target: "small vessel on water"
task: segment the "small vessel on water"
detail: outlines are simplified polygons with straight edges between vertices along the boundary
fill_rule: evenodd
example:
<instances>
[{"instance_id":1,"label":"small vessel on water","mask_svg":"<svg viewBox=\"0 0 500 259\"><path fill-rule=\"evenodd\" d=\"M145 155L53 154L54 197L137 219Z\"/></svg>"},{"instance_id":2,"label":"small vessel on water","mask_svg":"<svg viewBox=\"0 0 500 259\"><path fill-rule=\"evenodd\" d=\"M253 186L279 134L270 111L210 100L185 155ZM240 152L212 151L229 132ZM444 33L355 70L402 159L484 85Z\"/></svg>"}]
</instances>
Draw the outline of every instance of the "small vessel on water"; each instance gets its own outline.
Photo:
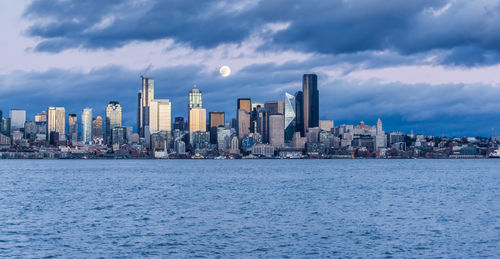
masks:
<instances>
[{"instance_id":1,"label":"small vessel on water","mask_svg":"<svg viewBox=\"0 0 500 259\"><path fill-rule=\"evenodd\" d=\"M500 158L500 150L496 150L492 152L491 152L489 156L489 158Z\"/></svg>"}]
</instances>

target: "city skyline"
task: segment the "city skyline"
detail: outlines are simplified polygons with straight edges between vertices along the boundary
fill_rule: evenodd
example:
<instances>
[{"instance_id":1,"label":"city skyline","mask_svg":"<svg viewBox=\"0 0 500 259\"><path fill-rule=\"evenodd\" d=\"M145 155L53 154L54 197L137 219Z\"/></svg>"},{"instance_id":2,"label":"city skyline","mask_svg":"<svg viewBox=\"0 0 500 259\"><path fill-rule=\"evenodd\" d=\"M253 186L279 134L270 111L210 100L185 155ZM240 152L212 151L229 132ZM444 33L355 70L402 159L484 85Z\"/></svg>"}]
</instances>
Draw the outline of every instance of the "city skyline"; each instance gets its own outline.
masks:
<instances>
[{"instance_id":1,"label":"city skyline","mask_svg":"<svg viewBox=\"0 0 500 259\"><path fill-rule=\"evenodd\" d=\"M293 6L282 2L222 2L207 1L201 6L184 7L176 1L147 1L139 3L125 1L121 4L88 2L85 7L78 1L43 1L20 0L1 7L0 25L4 34L0 59L10 61L0 63L0 109L6 111L17 108L27 110L27 117L31 117L48 106L65 107L68 113L79 114L84 107L92 107L96 115L104 116L102 108L111 100L118 100L123 108L123 124L136 126L136 104L137 82L142 74L156 78L157 97L168 98L174 107L188 105L185 93L195 84L206 93L203 106L209 111L222 111L231 119L235 99L249 97L256 101L281 100L283 91L291 93L300 87L299 76L305 73L316 73L321 79L317 87L320 92L320 119L332 119L339 123L354 124L362 120L374 125L380 116L388 130L452 136L485 136L500 135L500 103L496 102L500 95L499 58L495 46L500 45L493 29L500 14L493 2L471 3L465 0L392 2L389 6L377 0L366 4L356 1L349 5L342 1L293 2L295 9L282 8L283 12L271 17L265 12L281 6ZM171 10L191 19L170 20L173 16L161 15ZM231 75L223 77L217 72L222 65L231 66ZM172 117L187 116L186 110L172 108ZM299 15L301 11L316 13L309 21ZM218 30L206 30L205 26L212 26L226 20ZM173 30L177 25L186 28L184 32ZM396 14L387 16L393 8L401 11ZM149 32L148 37L140 33L142 29ZM206 23L197 19L206 15ZM429 23L436 29L428 32ZM356 14L367 19L356 20ZM172 27L157 26L172 23ZM327 14L321 10L335 10ZM382 21L374 24L370 20Z\"/></svg>"}]
</instances>

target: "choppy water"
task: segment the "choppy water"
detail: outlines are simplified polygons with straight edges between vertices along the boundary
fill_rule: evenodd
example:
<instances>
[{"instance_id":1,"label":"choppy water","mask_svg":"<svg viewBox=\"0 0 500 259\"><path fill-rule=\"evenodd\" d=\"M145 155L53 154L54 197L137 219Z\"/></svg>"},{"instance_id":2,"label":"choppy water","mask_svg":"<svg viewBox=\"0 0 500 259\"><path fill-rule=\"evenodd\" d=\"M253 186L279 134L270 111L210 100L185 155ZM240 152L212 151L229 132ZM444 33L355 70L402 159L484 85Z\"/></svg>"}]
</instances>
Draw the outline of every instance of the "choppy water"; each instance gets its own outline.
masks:
<instances>
[{"instance_id":1,"label":"choppy water","mask_svg":"<svg viewBox=\"0 0 500 259\"><path fill-rule=\"evenodd\" d=\"M500 257L500 160L271 160L207 161L180 160L158 161L150 160L98 161L0 160L0 256L5 257L195 257L328 257Z\"/></svg>"}]
</instances>

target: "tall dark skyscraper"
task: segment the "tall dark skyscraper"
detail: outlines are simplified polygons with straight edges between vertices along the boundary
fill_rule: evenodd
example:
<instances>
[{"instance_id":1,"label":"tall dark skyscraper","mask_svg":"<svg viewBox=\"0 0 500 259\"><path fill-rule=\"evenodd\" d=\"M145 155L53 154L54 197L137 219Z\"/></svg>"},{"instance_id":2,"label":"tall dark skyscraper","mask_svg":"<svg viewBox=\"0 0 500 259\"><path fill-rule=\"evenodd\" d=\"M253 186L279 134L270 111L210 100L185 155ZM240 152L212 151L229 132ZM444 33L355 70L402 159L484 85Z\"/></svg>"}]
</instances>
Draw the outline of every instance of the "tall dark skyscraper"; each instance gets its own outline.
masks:
<instances>
[{"instance_id":1,"label":"tall dark skyscraper","mask_svg":"<svg viewBox=\"0 0 500 259\"><path fill-rule=\"evenodd\" d=\"M304 122L303 117L304 119L303 112L303 92L301 91L299 91L295 93L295 101L296 121L296 128L298 132L300 132L302 137L305 137L304 126Z\"/></svg>"},{"instance_id":2,"label":"tall dark skyscraper","mask_svg":"<svg viewBox=\"0 0 500 259\"><path fill-rule=\"evenodd\" d=\"M225 113L223 112L210 112L209 114L210 140L211 144L217 144L217 128L220 126L224 126L225 120Z\"/></svg>"},{"instance_id":3,"label":"tall dark skyscraper","mask_svg":"<svg viewBox=\"0 0 500 259\"><path fill-rule=\"evenodd\" d=\"M303 118L304 126L303 124L304 132L307 132L307 128L319 127L319 92L317 88L317 75L313 74L304 74L303 77Z\"/></svg>"}]
</instances>

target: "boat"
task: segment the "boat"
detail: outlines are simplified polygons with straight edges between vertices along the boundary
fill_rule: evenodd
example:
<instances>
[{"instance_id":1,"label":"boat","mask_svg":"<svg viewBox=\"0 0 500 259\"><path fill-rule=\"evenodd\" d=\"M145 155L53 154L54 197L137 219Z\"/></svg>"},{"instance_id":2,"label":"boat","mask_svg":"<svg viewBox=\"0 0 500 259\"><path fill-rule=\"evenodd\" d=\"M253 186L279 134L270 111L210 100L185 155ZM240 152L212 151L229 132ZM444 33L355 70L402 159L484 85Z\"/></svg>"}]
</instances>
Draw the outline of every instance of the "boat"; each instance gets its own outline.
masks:
<instances>
[{"instance_id":1,"label":"boat","mask_svg":"<svg viewBox=\"0 0 500 259\"><path fill-rule=\"evenodd\" d=\"M494 151L490 153L489 158L500 158L500 150L494 150Z\"/></svg>"}]
</instances>

